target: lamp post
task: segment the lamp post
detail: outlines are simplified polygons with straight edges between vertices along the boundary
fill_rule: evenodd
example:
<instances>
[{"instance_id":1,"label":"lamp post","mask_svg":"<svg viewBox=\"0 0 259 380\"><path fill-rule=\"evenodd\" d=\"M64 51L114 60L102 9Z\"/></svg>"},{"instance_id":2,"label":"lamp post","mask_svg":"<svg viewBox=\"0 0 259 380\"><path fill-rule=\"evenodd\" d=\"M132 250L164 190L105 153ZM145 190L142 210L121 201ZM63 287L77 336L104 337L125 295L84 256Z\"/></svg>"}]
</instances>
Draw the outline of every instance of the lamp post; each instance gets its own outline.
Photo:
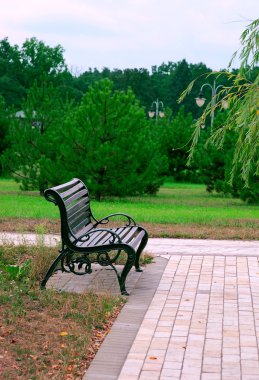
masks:
<instances>
[{"instance_id":1,"label":"lamp post","mask_svg":"<svg viewBox=\"0 0 259 380\"><path fill-rule=\"evenodd\" d=\"M164 111L164 106L162 101L159 101L157 98L157 100L152 102L151 106L151 110L148 113L149 117L152 118L155 116L155 119L157 122L158 116L162 118L165 116ZM155 111L152 111L152 110L155 105Z\"/></svg>"},{"instance_id":2,"label":"lamp post","mask_svg":"<svg viewBox=\"0 0 259 380\"><path fill-rule=\"evenodd\" d=\"M216 86L216 83L214 79L213 85L212 85L208 83L203 84L200 89L200 92L197 98L195 98L196 102L196 104L200 107L202 107L204 104L206 99L203 95L203 93L202 91L205 86L208 86L211 90L211 128L212 128L214 121L214 113L216 102L216 95L219 88L223 87L223 85L220 85ZM224 98L222 102L222 107L225 109L229 108L228 107L228 103Z\"/></svg>"}]
</instances>

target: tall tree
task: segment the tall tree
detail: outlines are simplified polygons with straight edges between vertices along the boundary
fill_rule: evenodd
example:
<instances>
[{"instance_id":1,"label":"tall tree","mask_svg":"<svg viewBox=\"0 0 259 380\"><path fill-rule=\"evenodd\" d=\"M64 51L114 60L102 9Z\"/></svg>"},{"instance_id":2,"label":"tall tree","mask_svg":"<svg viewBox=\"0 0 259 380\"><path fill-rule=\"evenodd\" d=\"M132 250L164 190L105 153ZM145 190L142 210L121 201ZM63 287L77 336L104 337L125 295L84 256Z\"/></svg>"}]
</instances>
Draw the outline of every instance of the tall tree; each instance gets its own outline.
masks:
<instances>
[{"instance_id":1,"label":"tall tree","mask_svg":"<svg viewBox=\"0 0 259 380\"><path fill-rule=\"evenodd\" d=\"M2 39L4 40L0 40L0 93L4 98L7 105L13 105L18 107L21 103L22 99L26 94L26 88L24 85L24 81L23 68L21 63L19 47L17 45L11 46L7 38Z\"/></svg>"},{"instance_id":2,"label":"tall tree","mask_svg":"<svg viewBox=\"0 0 259 380\"><path fill-rule=\"evenodd\" d=\"M14 113L10 119L10 125L7 136L8 147L4 152L1 158L1 162L5 171L10 172L17 181L21 183L24 190L37 189L41 192L49 185L49 173L50 167L49 162L56 161L57 157L57 148L55 145L55 133L57 126L63 123L64 117L64 110L66 106L61 101L57 91L52 84L47 84L35 82L29 92L28 97L23 104L23 110L18 118Z\"/></svg>"},{"instance_id":3,"label":"tall tree","mask_svg":"<svg viewBox=\"0 0 259 380\"><path fill-rule=\"evenodd\" d=\"M27 39L23 44L20 52L21 62L23 66L26 77L26 86L31 87L35 80L40 80L43 76L46 81L46 77L54 79L58 74L63 72L67 69L63 55L64 51L60 44L55 47L51 47L33 37L34 38Z\"/></svg>"},{"instance_id":4,"label":"tall tree","mask_svg":"<svg viewBox=\"0 0 259 380\"><path fill-rule=\"evenodd\" d=\"M17 45L11 46L7 37L0 41L0 93L5 99L8 106L13 106L17 109L21 108L21 104L26 98L28 90L36 80L37 82L41 81L47 83L53 83L57 86L62 87L62 93L65 97L67 92L78 97L79 95L77 91L73 91L74 85L71 85L71 75L69 76L63 55L64 49L59 45L51 47L33 37L25 41L20 48Z\"/></svg>"},{"instance_id":5,"label":"tall tree","mask_svg":"<svg viewBox=\"0 0 259 380\"><path fill-rule=\"evenodd\" d=\"M10 112L7 110L4 98L0 95L0 157L5 149L7 148L7 142L6 137L8 130L10 122ZM0 163L0 174L2 174L2 169L1 160Z\"/></svg>"},{"instance_id":6,"label":"tall tree","mask_svg":"<svg viewBox=\"0 0 259 380\"><path fill-rule=\"evenodd\" d=\"M99 199L104 195L125 195L157 191L163 180L163 174L167 169L167 162L166 157L161 155L159 145L153 137L153 133L148 124L144 110L139 105L132 91L113 91L113 85L110 80L104 79L90 87L88 91L84 96L79 107L75 109L66 120L65 125L59 135L64 144L60 145L60 161L62 165L58 171L66 179L78 176L85 180L90 190Z\"/></svg>"}]
</instances>

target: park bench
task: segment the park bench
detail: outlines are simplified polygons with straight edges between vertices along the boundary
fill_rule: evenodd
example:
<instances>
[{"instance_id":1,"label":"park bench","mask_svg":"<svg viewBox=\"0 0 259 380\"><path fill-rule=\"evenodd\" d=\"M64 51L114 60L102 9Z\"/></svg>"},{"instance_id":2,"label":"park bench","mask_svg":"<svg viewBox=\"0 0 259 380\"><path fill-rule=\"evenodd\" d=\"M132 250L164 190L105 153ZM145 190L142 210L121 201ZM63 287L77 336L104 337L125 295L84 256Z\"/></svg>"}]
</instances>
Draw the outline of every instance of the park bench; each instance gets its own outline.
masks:
<instances>
[{"instance_id":1,"label":"park bench","mask_svg":"<svg viewBox=\"0 0 259 380\"><path fill-rule=\"evenodd\" d=\"M85 185L80 179L75 178L68 182L45 190L44 195L46 199L59 207L61 223L61 241L62 245L58 255L51 265L41 283L41 288L44 289L48 280L59 265L62 271L71 272L78 275L89 274L92 272L92 264L97 263L103 266L110 266L115 272L117 276L120 288L121 294L127 295L125 284L127 276L134 264L136 271L141 271L139 264L140 255L147 243L148 235L145 229L137 225L133 219L128 215L121 213L112 214L98 220L94 216L91 210L90 203L89 192ZM121 272L116 269L116 263L122 252L126 253L125 263ZM109 227L111 221L120 217L125 220L123 226Z\"/></svg>"}]
</instances>

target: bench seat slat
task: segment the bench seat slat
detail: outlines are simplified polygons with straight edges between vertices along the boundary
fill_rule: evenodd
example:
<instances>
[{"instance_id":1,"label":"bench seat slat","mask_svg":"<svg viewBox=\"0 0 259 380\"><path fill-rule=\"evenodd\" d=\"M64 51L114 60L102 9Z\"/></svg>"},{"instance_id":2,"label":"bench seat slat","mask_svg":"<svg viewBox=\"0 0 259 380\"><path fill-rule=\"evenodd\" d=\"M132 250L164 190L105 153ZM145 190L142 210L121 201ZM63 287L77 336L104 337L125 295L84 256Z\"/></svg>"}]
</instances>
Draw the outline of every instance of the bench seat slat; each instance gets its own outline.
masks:
<instances>
[{"instance_id":1,"label":"bench seat slat","mask_svg":"<svg viewBox=\"0 0 259 380\"><path fill-rule=\"evenodd\" d=\"M101 245L103 245L103 243L99 243L104 240L105 241L109 239L107 238L111 239L112 236L106 231L96 231L96 232L92 234L88 240L82 241L77 243L78 246L85 247L91 247Z\"/></svg>"},{"instance_id":2,"label":"bench seat slat","mask_svg":"<svg viewBox=\"0 0 259 380\"><path fill-rule=\"evenodd\" d=\"M139 233L134 240L134 241L129 244L136 250L138 247L145 234L145 231L141 230L143 231L140 231Z\"/></svg>"},{"instance_id":3,"label":"bench seat slat","mask_svg":"<svg viewBox=\"0 0 259 380\"><path fill-rule=\"evenodd\" d=\"M134 236L136 233L138 229L137 225L133 227L124 227L111 229L111 232L112 231L119 235L123 243L130 244L128 245L134 246L138 245L138 243L134 244L136 239L141 240L142 234L139 238L140 233L139 233L135 236ZM109 245L111 240L113 240L113 236L109 233L108 229L107 232L105 231L93 233L92 237L90 239L83 242L78 243L78 246L83 247L88 247L96 245L97 246L105 245ZM120 241L116 240L116 244Z\"/></svg>"},{"instance_id":4,"label":"bench seat slat","mask_svg":"<svg viewBox=\"0 0 259 380\"><path fill-rule=\"evenodd\" d=\"M135 226L133 227L127 227L122 230L119 234L121 238L124 243L129 243L133 237L136 232L138 228L139 227Z\"/></svg>"}]
</instances>

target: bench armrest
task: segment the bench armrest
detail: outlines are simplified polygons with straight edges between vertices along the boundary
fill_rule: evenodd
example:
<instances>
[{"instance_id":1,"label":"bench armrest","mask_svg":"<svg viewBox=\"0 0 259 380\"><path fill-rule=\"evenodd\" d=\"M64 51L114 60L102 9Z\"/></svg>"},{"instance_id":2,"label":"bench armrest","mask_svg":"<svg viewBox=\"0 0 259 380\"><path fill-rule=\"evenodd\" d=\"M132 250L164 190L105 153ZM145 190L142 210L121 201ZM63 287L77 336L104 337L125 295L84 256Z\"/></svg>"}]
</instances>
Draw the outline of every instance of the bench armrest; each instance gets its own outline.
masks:
<instances>
[{"instance_id":1,"label":"bench armrest","mask_svg":"<svg viewBox=\"0 0 259 380\"><path fill-rule=\"evenodd\" d=\"M110 220L109 219L113 217L120 216L124 216L127 220L125 226L129 226L133 225L136 226L136 223L134 219L130 216L126 214L122 213L113 213L115 214L111 214L97 221L95 225L96 227L99 224L108 224Z\"/></svg>"},{"instance_id":2,"label":"bench armrest","mask_svg":"<svg viewBox=\"0 0 259 380\"><path fill-rule=\"evenodd\" d=\"M83 234L77 238L75 239L77 240L73 241L73 244L75 244L78 242L87 242L91 237L93 235L99 232L104 232L111 235L111 240L109 240L109 243L112 244L116 242L116 243L120 243L122 242L120 237L116 232L102 228L95 228L97 229L93 229L88 232ZM116 240L117 238L117 242Z\"/></svg>"}]
</instances>

